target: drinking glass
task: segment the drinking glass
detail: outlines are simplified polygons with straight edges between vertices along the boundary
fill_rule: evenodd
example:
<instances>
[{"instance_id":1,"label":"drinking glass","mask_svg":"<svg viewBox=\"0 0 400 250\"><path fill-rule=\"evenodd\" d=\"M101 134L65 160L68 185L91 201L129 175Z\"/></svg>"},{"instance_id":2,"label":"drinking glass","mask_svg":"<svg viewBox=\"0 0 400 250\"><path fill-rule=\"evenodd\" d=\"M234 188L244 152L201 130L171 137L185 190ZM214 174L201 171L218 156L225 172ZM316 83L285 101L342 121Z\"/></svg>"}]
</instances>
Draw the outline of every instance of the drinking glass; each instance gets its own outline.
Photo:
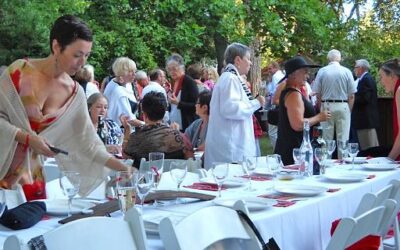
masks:
<instances>
[{"instance_id":1,"label":"drinking glass","mask_svg":"<svg viewBox=\"0 0 400 250\"><path fill-rule=\"evenodd\" d=\"M300 148L294 148L292 152L292 155L295 163L298 167L298 173L301 177L303 175L305 170L304 165L304 161L305 155L301 150Z\"/></svg>"},{"instance_id":2,"label":"drinking glass","mask_svg":"<svg viewBox=\"0 0 400 250\"><path fill-rule=\"evenodd\" d=\"M334 140L326 140L327 149L329 156L330 159L332 159L332 155L336 148L336 141Z\"/></svg>"},{"instance_id":3,"label":"drinking glass","mask_svg":"<svg viewBox=\"0 0 400 250\"><path fill-rule=\"evenodd\" d=\"M177 188L178 192L180 190L180 186L184 179L187 173L187 162L180 162L173 161L170 165L170 173L172 178L177 184Z\"/></svg>"},{"instance_id":4,"label":"drinking glass","mask_svg":"<svg viewBox=\"0 0 400 250\"><path fill-rule=\"evenodd\" d=\"M244 190L250 191L254 191L257 189L253 189L252 186L252 180L251 178L254 171L257 167L257 162L258 158L255 156L244 156L243 163L243 167L249 180L249 186Z\"/></svg>"},{"instance_id":5,"label":"drinking glass","mask_svg":"<svg viewBox=\"0 0 400 250\"><path fill-rule=\"evenodd\" d=\"M212 164L212 174L216 183L217 183L218 187L218 191L219 195L217 196L221 197L221 190L223 182L225 181L228 176L229 170L229 165L228 163L224 163L216 162Z\"/></svg>"},{"instance_id":6,"label":"drinking glass","mask_svg":"<svg viewBox=\"0 0 400 250\"><path fill-rule=\"evenodd\" d=\"M136 191L141 203L141 208L143 214L144 210L144 208L143 210L145 198L148 194L153 186L153 177L154 173L151 171L147 171L145 172L140 172L135 175L136 179Z\"/></svg>"},{"instance_id":7,"label":"drinking glass","mask_svg":"<svg viewBox=\"0 0 400 250\"><path fill-rule=\"evenodd\" d=\"M60 171L60 175L59 182L60 186L63 191L63 192L68 198L68 217L71 216L72 212L72 200L73 198L79 191L81 180L79 172L73 171Z\"/></svg>"},{"instance_id":8,"label":"drinking glass","mask_svg":"<svg viewBox=\"0 0 400 250\"><path fill-rule=\"evenodd\" d=\"M341 154L340 159L342 160L346 157L348 148L348 141L346 140L338 140L337 143L337 147Z\"/></svg>"},{"instance_id":9,"label":"drinking glass","mask_svg":"<svg viewBox=\"0 0 400 250\"><path fill-rule=\"evenodd\" d=\"M349 154L352 159L352 165L351 170L355 169L354 168L354 162L355 158L359 151L359 147L358 143L348 143L348 152Z\"/></svg>"},{"instance_id":10,"label":"drinking glass","mask_svg":"<svg viewBox=\"0 0 400 250\"><path fill-rule=\"evenodd\" d=\"M275 154L273 155L267 155L267 165L272 173L278 171L281 166L281 159L279 155Z\"/></svg>"},{"instance_id":11,"label":"drinking glass","mask_svg":"<svg viewBox=\"0 0 400 250\"><path fill-rule=\"evenodd\" d=\"M322 148L315 148L314 153L314 155L316 159L320 166L320 174L325 174L325 160L327 159L328 153L327 149L324 147Z\"/></svg>"},{"instance_id":12,"label":"drinking glass","mask_svg":"<svg viewBox=\"0 0 400 250\"><path fill-rule=\"evenodd\" d=\"M7 202L6 204L6 196L5 191L4 189L0 189L0 217L1 217L5 210Z\"/></svg>"},{"instance_id":13,"label":"drinking glass","mask_svg":"<svg viewBox=\"0 0 400 250\"><path fill-rule=\"evenodd\" d=\"M161 179L161 176L163 172L164 162L164 153L160 152L152 152L150 153L149 154L149 163L150 169L156 174L152 175L154 176L153 184L156 190L158 186Z\"/></svg>"},{"instance_id":14,"label":"drinking glass","mask_svg":"<svg viewBox=\"0 0 400 250\"><path fill-rule=\"evenodd\" d=\"M130 171L119 171L116 175L116 180L117 194L120 208L121 212L125 214L125 212L134 206L136 202L136 182L138 173L133 173Z\"/></svg>"}]
</instances>

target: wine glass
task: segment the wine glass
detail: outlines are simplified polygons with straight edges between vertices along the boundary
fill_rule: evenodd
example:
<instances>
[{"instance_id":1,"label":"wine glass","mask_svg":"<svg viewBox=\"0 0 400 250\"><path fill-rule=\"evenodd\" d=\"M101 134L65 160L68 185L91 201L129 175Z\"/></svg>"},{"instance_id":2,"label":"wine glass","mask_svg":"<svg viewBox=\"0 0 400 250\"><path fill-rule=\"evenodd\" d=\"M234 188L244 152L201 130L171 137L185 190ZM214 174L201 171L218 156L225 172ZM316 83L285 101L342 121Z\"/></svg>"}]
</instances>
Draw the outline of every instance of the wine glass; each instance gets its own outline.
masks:
<instances>
[{"instance_id":1,"label":"wine glass","mask_svg":"<svg viewBox=\"0 0 400 250\"><path fill-rule=\"evenodd\" d=\"M161 179L161 176L163 172L164 162L164 153L160 152L150 152L149 155L149 165L151 170L155 173L153 182L155 188L156 190L158 186Z\"/></svg>"},{"instance_id":2,"label":"wine glass","mask_svg":"<svg viewBox=\"0 0 400 250\"><path fill-rule=\"evenodd\" d=\"M178 192L180 190L180 186L184 179L187 173L187 162L180 162L173 161L170 165L170 173L172 178L177 184L177 188Z\"/></svg>"},{"instance_id":3,"label":"wine glass","mask_svg":"<svg viewBox=\"0 0 400 250\"><path fill-rule=\"evenodd\" d=\"M292 152L292 155L295 163L298 167L298 173L299 175L303 175L305 170L304 165L304 161L305 155L301 150L300 148L294 148Z\"/></svg>"},{"instance_id":4,"label":"wine glass","mask_svg":"<svg viewBox=\"0 0 400 250\"><path fill-rule=\"evenodd\" d=\"M336 148L336 141L334 140L326 140L327 151L329 155L329 158L332 159L332 155Z\"/></svg>"},{"instance_id":5,"label":"wine glass","mask_svg":"<svg viewBox=\"0 0 400 250\"><path fill-rule=\"evenodd\" d=\"M64 193L68 198L68 217L71 216L72 212L72 200L75 195L79 192L80 184L81 182L80 173L76 171L60 171L60 175L59 182L60 186Z\"/></svg>"},{"instance_id":6,"label":"wine glass","mask_svg":"<svg viewBox=\"0 0 400 250\"><path fill-rule=\"evenodd\" d=\"M337 147L341 154L340 153L340 158L343 162L344 157L345 158L347 154L348 145L348 141L346 140L338 140L337 143Z\"/></svg>"},{"instance_id":7,"label":"wine glass","mask_svg":"<svg viewBox=\"0 0 400 250\"><path fill-rule=\"evenodd\" d=\"M324 165L326 158L327 160L328 153L327 149L324 147L322 148L315 148L314 153L314 155L316 159L320 166L320 174L325 174L325 165Z\"/></svg>"},{"instance_id":8,"label":"wine glass","mask_svg":"<svg viewBox=\"0 0 400 250\"><path fill-rule=\"evenodd\" d=\"M221 190L223 182L225 181L228 176L229 170L229 164L227 163L214 162L212 168L212 174L218 186L218 193L219 193L218 197L221 197Z\"/></svg>"},{"instance_id":9,"label":"wine glass","mask_svg":"<svg viewBox=\"0 0 400 250\"><path fill-rule=\"evenodd\" d=\"M267 155L267 165L270 171L272 180L272 187L271 187L272 189L275 185L276 178L276 174L281 166L281 160L280 155L274 154L272 155Z\"/></svg>"},{"instance_id":10,"label":"wine glass","mask_svg":"<svg viewBox=\"0 0 400 250\"><path fill-rule=\"evenodd\" d=\"M133 173L130 171L119 171L116 175L116 180L117 194L120 208L121 212L125 214L125 212L134 206L136 202L136 184L137 176L136 178L137 173Z\"/></svg>"},{"instance_id":11,"label":"wine glass","mask_svg":"<svg viewBox=\"0 0 400 250\"><path fill-rule=\"evenodd\" d=\"M252 186L252 175L257 166L257 157L255 156L244 156L243 163L243 167L249 180L249 185L245 190L250 191L254 191L257 189L253 189Z\"/></svg>"},{"instance_id":12,"label":"wine glass","mask_svg":"<svg viewBox=\"0 0 400 250\"><path fill-rule=\"evenodd\" d=\"M144 208L143 210L145 198L148 194L153 186L153 179L154 173L151 171L146 171L144 172L140 172L137 174L136 175L136 191L141 203L141 208L143 214L144 210Z\"/></svg>"},{"instance_id":13,"label":"wine glass","mask_svg":"<svg viewBox=\"0 0 400 250\"><path fill-rule=\"evenodd\" d=\"M358 154L359 150L359 144L357 143L348 143L348 152L350 156L352 159L352 165L351 170L355 169L354 168L354 166L355 156Z\"/></svg>"}]
</instances>

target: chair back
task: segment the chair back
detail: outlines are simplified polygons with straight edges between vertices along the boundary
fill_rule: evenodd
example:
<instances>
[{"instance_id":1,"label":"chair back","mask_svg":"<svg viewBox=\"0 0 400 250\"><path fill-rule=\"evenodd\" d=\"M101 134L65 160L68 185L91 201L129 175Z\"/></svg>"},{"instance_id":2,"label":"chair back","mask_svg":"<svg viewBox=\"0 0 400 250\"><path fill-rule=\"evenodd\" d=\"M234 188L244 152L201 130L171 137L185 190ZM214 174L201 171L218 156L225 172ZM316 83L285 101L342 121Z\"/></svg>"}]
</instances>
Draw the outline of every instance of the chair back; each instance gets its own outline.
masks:
<instances>
[{"instance_id":1,"label":"chair back","mask_svg":"<svg viewBox=\"0 0 400 250\"><path fill-rule=\"evenodd\" d=\"M126 212L124 220L119 218L101 217L93 217L85 218L70 222L43 234L44 243L48 250L102 250L117 249L124 250L147 249L146 242L146 235L144 230L143 221L140 214L134 207ZM7 238L4 244L4 249L29 249L26 245L21 244L21 240L14 235Z\"/></svg>"},{"instance_id":2,"label":"chair back","mask_svg":"<svg viewBox=\"0 0 400 250\"><path fill-rule=\"evenodd\" d=\"M380 224L386 208L385 206L379 206L369 210L357 217L350 217L342 218L339 223L326 249L329 250L340 250L345 249L366 236L371 235L377 235L378 233Z\"/></svg>"},{"instance_id":3,"label":"chair back","mask_svg":"<svg viewBox=\"0 0 400 250\"><path fill-rule=\"evenodd\" d=\"M160 223L159 227L161 240L162 240L166 250L172 250L187 249L198 250L207 249L213 247L218 247L215 249L261 249L257 240L243 223L236 211L230 208L219 206L211 206L199 210L183 219L179 223L175 224L168 218L164 218ZM187 233L190 230L191 234Z\"/></svg>"}]
</instances>

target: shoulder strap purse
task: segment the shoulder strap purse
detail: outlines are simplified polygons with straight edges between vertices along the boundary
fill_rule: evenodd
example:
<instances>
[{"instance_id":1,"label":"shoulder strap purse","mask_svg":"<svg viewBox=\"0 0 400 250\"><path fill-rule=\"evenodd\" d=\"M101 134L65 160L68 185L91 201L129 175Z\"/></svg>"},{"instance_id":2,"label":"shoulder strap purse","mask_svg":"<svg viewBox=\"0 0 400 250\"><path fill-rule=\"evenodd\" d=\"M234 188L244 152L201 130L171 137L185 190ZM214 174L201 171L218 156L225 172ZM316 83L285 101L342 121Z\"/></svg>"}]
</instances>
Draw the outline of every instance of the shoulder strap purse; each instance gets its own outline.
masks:
<instances>
[{"instance_id":1,"label":"shoulder strap purse","mask_svg":"<svg viewBox=\"0 0 400 250\"><path fill-rule=\"evenodd\" d=\"M248 216L247 214L240 210L236 210L240 218L241 217L243 219L252 230L257 238L261 245L263 250L280 250L280 249L275 240L272 238L269 239L268 243L265 243L265 242L255 225Z\"/></svg>"}]
</instances>

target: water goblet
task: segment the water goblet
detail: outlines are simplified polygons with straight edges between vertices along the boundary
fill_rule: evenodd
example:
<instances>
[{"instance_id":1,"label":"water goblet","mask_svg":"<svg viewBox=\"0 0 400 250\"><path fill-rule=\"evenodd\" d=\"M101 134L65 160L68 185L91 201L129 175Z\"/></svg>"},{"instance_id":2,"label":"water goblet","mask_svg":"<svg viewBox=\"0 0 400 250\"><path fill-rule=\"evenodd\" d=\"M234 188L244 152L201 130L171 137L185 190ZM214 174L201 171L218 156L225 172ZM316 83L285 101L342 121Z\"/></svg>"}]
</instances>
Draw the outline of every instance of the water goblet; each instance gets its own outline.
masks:
<instances>
[{"instance_id":1,"label":"water goblet","mask_svg":"<svg viewBox=\"0 0 400 250\"><path fill-rule=\"evenodd\" d=\"M337 147L340 152L340 159L343 161L344 158L346 157L348 148L348 141L346 140L338 140L337 143Z\"/></svg>"},{"instance_id":2,"label":"water goblet","mask_svg":"<svg viewBox=\"0 0 400 250\"><path fill-rule=\"evenodd\" d=\"M254 172L254 171L257 167L257 162L258 158L255 156L244 156L243 162L242 165L245 171L249 181L249 185L245 190L250 191L254 191L256 190L252 188L252 176Z\"/></svg>"},{"instance_id":3,"label":"water goblet","mask_svg":"<svg viewBox=\"0 0 400 250\"><path fill-rule=\"evenodd\" d=\"M324 147L322 148L315 148L314 153L314 155L316 159L320 166L320 173L321 175L325 174L325 160L327 159L328 153L327 149Z\"/></svg>"},{"instance_id":4,"label":"water goblet","mask_svg":"<svg viewBox=\"0 0 400 250\"><path fill-rule=\"evenodd\" d=\"M281 167L281 163L280 156L276 154L272 155L267 155L267 167L269 168L270 174L272 178L272 189L275 185L276 178L276 173L279 172L279 168Z\"/></svg>"},{"instance_id":5,"label":"water goblet","mask_svg":"<svg viewBox=\"0 0 400 250\"><path fill-rule=\"evenodd\" d=\"M216 183L217 183L218 187L218 197L221 197L221 191L223 182L225 181L228 176L229 170L229 164L227 163L214 162L212 168L212 174Z\"/></svg>"},{"instance_id":6,"label":"water goblet","mask_svg":"<svg viewBox=\"0 0 400 250\"><path fill-rule=\"evenodd\" d=\"M172 178L177 184L177 191L181 190L180 189L181 184L186 176L187 172L187 162L180 162L172 161L170 167L170 173Z\"/></svg>"},{"instance_id":7,"label":"water goblet","mask_svg":"<svg viewBox=\"0 0 400 250\"><path fill-rule=\"evenodd\" d=\"M336 148L336 141L334 140L326 140L326 144L328 153L329 154L329 158L332 159L332 155Z\"/></svg>"},{"instance_id":8,"label":"water goblet","mask_svg":"<svg viewBox=\"0 0 400 250\"><path fill-rule=\"evenodd\" d=\"M80 184L81 182L80 173L76 171L60 171L60 175L59 182L60 186L63 191L63 192L68 198L68 217L71 216L72 212L72 200L75 195L79 192Z\"/></svg>"},{"instance_id":9,"label":"water goblet","mask_svg":"<svg viewBox=\"0 0 400 250\"><path fill-rule=\"evenodd\" d=\"M136 178L137 173L133 173L130 171L119 171L116 175L116 180L117 194L120 208L121 212L125 214L127 210L128 210L135 205L136 201L136 184L137 176Z\"/></svg>"},{"instance_id":10,"label":"water goblet","mask_svg":"<svg viewBox=\"0 0 400 250\"><path fill-rule=\"evenodd\" d=\"M355 158L359 151L359 147L358 143L348 143L348 152L350 156L352 159L352 165L351 170L355 169L354 168L354 164Z\"/></svg>"},{"instance_id":11,"label":"water goblet","mask_svg":"<svg viewBox=\"0 0 400 250\"><path fill-rule=\"evenodd\" d=\"M143 172L139 172L137 175L136 173L136 189L137 195L140 200L141 206L141 210L143 214L144 211L144 204L145 198L148 194L153 186L153 177L154 173L151 171L147 171Z\"/></svg>"},{"instance_id":12,"label":"water goblet","mask_svg":"<svg viewBox=\"0 0 400 250\"><path fill-rule=\"evenodd\" d=\"M161 176L163 172L164 162L164 153L160 152L150 152L149 155L149 165L151 170L155 173L153 183L153 184L156 190L158 186L161 179Z\"/></svg>"},{"instance_id":13,"label":"water goblet","mask_svg":"<svg viewBox=\"0 0 400 250\"><path fill-rule=\"evenodd\" d=\"M292 152L292 157L293 155L294 162L298 167L298 173L301 177L303 175L305 170L304 165L304 161L305 155L301 150L300 148L294 148Z\"/></svg>"}]
</instances>

